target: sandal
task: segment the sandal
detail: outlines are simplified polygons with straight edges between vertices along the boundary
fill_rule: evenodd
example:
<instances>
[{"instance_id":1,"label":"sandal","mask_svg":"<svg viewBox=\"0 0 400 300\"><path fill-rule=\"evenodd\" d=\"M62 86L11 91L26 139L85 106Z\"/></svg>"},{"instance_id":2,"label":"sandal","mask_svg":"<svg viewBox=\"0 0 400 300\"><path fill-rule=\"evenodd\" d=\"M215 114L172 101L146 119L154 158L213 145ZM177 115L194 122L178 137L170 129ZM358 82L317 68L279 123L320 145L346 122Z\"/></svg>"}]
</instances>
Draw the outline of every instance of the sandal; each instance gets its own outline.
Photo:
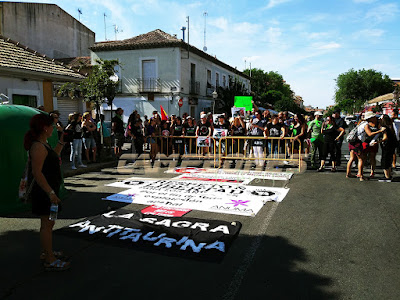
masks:
<instances>
[{"instance_id":1,"label":"sandal","mask_svg":"<svg viewBox=\"0 0 400 300\"><path fill-rule=\"evenodd\" d=\"M331 170L331 172L336 172L336 167L332 167Z\"/></svg>"},{"instance_id":2,"label":"sandal","mask_svg":"<svg viewBox=\"0 0 400 300\"><path fill-rule=\"evenodd\" d=\"M51 263L44 263L43 265L46 271L62 271L66 270L70 268L70 263L68 262L62 261L58 259Z\"/></svg>"},{"instance_id":3,"label":"sandal","mask_svg":"<svg viewBox=\"0 0 400 300\"><path fill-rule=\"evenodd\" d=\"M375 173L371 173L370 176L370 178L375 178Z\"/></svg>"},{"instance_id":4,"label":"sandal","mask_svg":"<svg viewBox=\"0 0 400 300\"><path fill-rule=\"evenodd\" d=\"M369 178L364 176L361 176L360 179L360 181L364 181L369 180Z\"/></svg>"},{"instance_id":5,"label":"sandal","mask_svg":"<svg viewBox=\"0 0 400 300\"><path fill-rule=\"evenodd\" d=\"M61 251L53 251L53 255L58 259L62 259L65 258L64 253ZM45 260L45 254L43 251L40 256L40 260L43 260L41 261Z\"/></svg>"},{"instance_id":6,"label":"sandal","mask_svg":"<svg viewBox=\"0 0 400 300\"><path fill-rule=\"evenodd\" d=\"M348 174L347 176L346 174L346 178L355 178L358 177L352 174Z\"/></svg>"}]
</instances>

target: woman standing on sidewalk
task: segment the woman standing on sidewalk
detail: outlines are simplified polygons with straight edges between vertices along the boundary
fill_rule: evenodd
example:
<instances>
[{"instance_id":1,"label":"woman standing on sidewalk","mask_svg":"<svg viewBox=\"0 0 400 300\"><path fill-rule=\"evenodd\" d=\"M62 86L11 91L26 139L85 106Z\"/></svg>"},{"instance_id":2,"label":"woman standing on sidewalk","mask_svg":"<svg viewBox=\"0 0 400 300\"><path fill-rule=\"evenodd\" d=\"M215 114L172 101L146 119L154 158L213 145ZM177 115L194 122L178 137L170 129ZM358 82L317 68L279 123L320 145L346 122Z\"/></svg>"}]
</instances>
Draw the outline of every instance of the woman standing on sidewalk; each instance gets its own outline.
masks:
<instances>
[{"instance_id":1,"label":"woman standing on sidewalk","mask_svg":"<svg viewBox=\"0 0 400 300\"><path fill-rule=\"evenodd\" d=\"M96 126L94 122L92 120L89 112L85 112L83 116L84 121L83 121L82 125L83 137L83 142L85 147L85 151L86 159L88 164L91 163L90 158L90 149L92 149L92 154L93 154L92 158L92 162L96 164L96 144L94 136L94 134L96 130Z\"/></svg>"},{"instance_id":2,"label":"woman standing on sidewalk","mask_svg":"<svg viewBox=\"0 0 400 300\"><path fill-rule=\"evenodd\" d=\"M35 181L30 195L32 202L32 211L35 215L39 215L41 222L40 230L41 254L40 258L44 260L44 266L46 270L54 270L59 271L68 269L70 264L57 258L57 253L53 252L52 244L52 231L54 224L54 220L49 220L50 208L52 203L60 205L61 201L58 196L59 191L62 181L59 156L64 145L62 134L61 139L53 150L47 142L47 139L52 136L53 130L53 118L44 114L39 114L32 117L30 124L30 130L25 134L24 141L24 147L29 152L32 174Z\"/></svg>"},{"instance_id":3,"label":"woman standing on sidewalk","mask_svg":"<svg viewBox=\"0 0 400 300\"><path fill-rule=\"evenodd\" d=\"M71 144L71 152L70 157L71 165L71 169L75 170L77 169L75 165L75 159L77 160L79 168L80 167L85 167L87 166L83 164L82 159L82 124L81 126L82 115L79 113L74 113L74 115L72 121L66 128L66 130L71 130L72 134L73 140Z\"/></svg>"}]
</instances>

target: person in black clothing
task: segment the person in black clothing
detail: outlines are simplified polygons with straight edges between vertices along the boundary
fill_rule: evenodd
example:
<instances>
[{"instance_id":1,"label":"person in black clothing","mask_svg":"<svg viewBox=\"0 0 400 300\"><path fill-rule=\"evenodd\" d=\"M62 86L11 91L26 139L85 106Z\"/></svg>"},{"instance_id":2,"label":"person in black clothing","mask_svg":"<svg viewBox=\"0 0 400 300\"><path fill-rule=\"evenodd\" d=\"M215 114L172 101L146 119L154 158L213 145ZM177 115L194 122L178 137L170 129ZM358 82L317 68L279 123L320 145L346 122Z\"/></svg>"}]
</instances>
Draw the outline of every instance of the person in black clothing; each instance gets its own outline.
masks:
<instances>
[{"instance_id":1,"label":"person in black clothing","mask_svg":"<svg viewBox=\"0 0 400 300\"><path fill-rule=\"evenodd\" d=\"M321 164L318 172L324 171L326 158L328 153L330 153L332 162L332 167L331 171L334 172L336 171L336 141L340 139L345 133L344 129L337 126L332 116L328 116L325 122L322 124L321 131L324 137L323 152L321 159Z\"/></svg>"},{"instance_id":2,"label":"person in black clothing","mask_svg":"<svg viewBox=\"0 0 400 300\"><path fill-rule=\"evenodd\" d=\"M341 128L345 130L347 127L347 125L343 118L340 117L340 110L336 110L333 114L332 116L338 128ZM336 154L336 166L340 166L341 164L341 151L343 140L344 139L343 136L341 138L336 141L335 140Z\"/></svg>"},{"instance_id":3,"label":"person in black clothing","mask_svg":"<svg viewBox=\"0 0 400 300\"><path fill-rule=\"evenodd\" d=\"M161 139L159 139L160 143L159 145L162 153L168 156L172 152L171 145L171 137L170 139L171 134L170 127L168 122L163 120L161 123Z\"/></svg>"},{"instance_id":4,"label":"person in black clothing","mask_svg":"<svg viewBox=\"0 0 400 300\"><path fill-rule=\"evenodd\" d=\"M171 135L174 137L183 137L183 129L182 120L180 117L176 117L171 127ZM173 144L175 154L179 153L181 155L185 154L184 153L184 142L183 138L173 138L172 142Z\"/></svg>"},{"instance_id":5,"label":"person in black clothing","mask_svg":"<svg viewBox=\"0 0 400 300\"><path fill-rule=\"evenodd\" d=\"M71 165L71 169L77 169L75 163L75 159L76 159L78 163L78 167L82 167L84 168L87 166L83 164L82 159L82 125L81 121L83 116L79 113L74 113L74 116L72 117L72 121L66 128L66 130L71 130L72 134L71 151L70 157Z\"/></svg>"},{"instance_id":6,"label":"person in black clothing","mask_svg":"<svg viewBox=\"0 0 400 300\"><path fill-rule=\"evenodd\" d=\"M275 155L279 153L278 149L284 149L284 142L283 140L286 134L286 127L281 123L280 123L277 115L273 115L271 119L271 122L266 125L267 127L267 133L268 137L272 137L275 139L268 139L268 150L269 154L275 154ZM280 141L279 139L275 138L280 138Z\"/></svg>"},{"instance_id":7,"label":"person in black clothing","mask_svg":"<svg viewBox=\"0 0 400 300\"><path fill-rule=\"evenodd\" d=\"M224 113L218 117L218 121L215 125L214 123L214 129L221 129L227 130L226 136L227 135L228 135L230 130L230 126L229 122L226 121ZM220 141L218 140L223 137L225 136L216 136L215 134L215 130L214 131L214 137L216 140L216 152L219 153L219 148L221 145L221 154L222 154L226 153L226 140Z\"/></svg>"},{"instance_id":8,"label":"person in black clothing","mask_svg":"<svg viewBox=\"0 0 400 300\"><path fill-rule=\"evenodd\" d=\"M124 135L124 123L122 118L123 112L124 112L122 108L117 108L115 115L112 119L112 134L114 135L115 143L115 154L117 157L121 156L122 152L121 151L125 140Z\"/></svg>"},{"instance_id":9,"label":"person in black clothing","mask_svg":"<svg viewBox=\"0 0 400 300\"><path fill-rule=\"evenodd\" d=\"M383 170L384 168L385 181L390 182L392 178L392 173L391 175L392 167L392 163L393 155L395 151L397 144L397 139L395 133L394 127L393 126L393 122L389 116L385 114L381 117L380 121L381 127L387 129L383 133L383 139L378 142L381 143L382 152L381 165Z\"/></svg>"},{"instance_id":10,"label":"person in black clothing","mask_svg":"<svg viewBox=\"0 0 400 300\"><path fill-rule=\"evenodd\" d=\"M246 126L242 118L243 117L235 117L233 121L232 120L231 131L231 135L237 137L242 137L246 136ZM232 153L235 155L240 153L243 154L244 152L244 148L245 140L243 139L232 139L232 145L233 143L232 149Z\"/></svg>"},{"instance_id":11,"label":"person in black clothing","mask_svg":"<svg viewBox=\"0 0 400 300\"><path fill-rule=\"evenodd\" d=\"M196 126L192 117L188 116L184 125L183 126L183 135L187 137L195 137L196 135ZM185 141L185 145L186 149L185 153L188 154L192 154L196 153L197 148L196 143L196 139L194 138L186 138Z\"/></svg>"},{"instance_id":12,"label":"person in black clothing","mask_svg":"<svg viewBox=\"0 0 400 300\"><path fill-rule=\"evenodd\" d=\"M140 119L136 119L131 127L131 130L127 133L131 136L133 145L132 150L136 150L135 151L139 156L144 152L143 148L144 142L144 130L142 124L142 120Z\"/></svg>"},{"instance_id":13,"label":"person in black clothing","mask_svg":"<svg viewBox=\"0 0 400 300\"><path fill-rule=\"evenodd\" d=\"M58 259L53 251L52 242L52 232L55 222L49 219L51 203L60 205L61 201L58 195L62 181L59 156L64 145L63 140L63 135L61 135L61 139L53 150L46 140L52 136L53 128L53 118L48 115L42 114L38 114L33 116L30 122L30 130L25 134L24 141L24 148L29 152L30 162L34 183L30 195L32 203L32 212L36 215L40 216L40 239L42 252L40 258L44 260L44 266L46 270L53 271L55 270L60 271L68 269L71 264Z\"/></svg>"},{"instance_id":14,"label":"person in black clothing","mask_svg":"<svg viewBox=\"0 0 400 300\"><path fill-rule=\"evenodd\" d=\"M206 137L210 137L212 133L213 129L213 127L212 123L208 120L207 119L207 115L205 114L201 114L199 123L198 124L196 130L196 137L201 136ZM203 151L203 154L207 154L208 152L208 147L202 147Z\"/></svg>"}]
</instances>

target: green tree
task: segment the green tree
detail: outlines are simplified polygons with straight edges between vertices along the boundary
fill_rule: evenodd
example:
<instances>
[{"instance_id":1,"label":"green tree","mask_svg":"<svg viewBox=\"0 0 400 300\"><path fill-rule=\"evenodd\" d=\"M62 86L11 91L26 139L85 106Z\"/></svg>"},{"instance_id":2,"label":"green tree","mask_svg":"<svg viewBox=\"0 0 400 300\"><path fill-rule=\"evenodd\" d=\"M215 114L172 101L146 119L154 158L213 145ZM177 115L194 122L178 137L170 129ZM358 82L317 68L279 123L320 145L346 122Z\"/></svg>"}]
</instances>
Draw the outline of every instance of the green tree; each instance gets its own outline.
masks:
<instances>
[{"instance_id":1,"label":"green tree","mask_svg":"<svg viewBox=\"0 0 400 300\"><path fill-rule=\"evenodd\" d=\"M217 90L218 98L215 102L215 112L217 113L230 112L232 107L234 106L234 96L245 96L250 95L248 90L246 89L244 84L236 78L233 79L231 79L228 86L224 88L220 86Z\"/></svg>"},{"instance_id":2,"label":"green tree","mask_svg":"<svg viewBox=\"0 0 400 300\"><path fill-rule=\"evenodd\" d=\"M84 101L94 103L98 114L100 111L100 105L105 102L112 107L112 103L114 99L119 82L115 75L114 67L118 64L118 60L97 60L90 73L87 77L78 84L70 83L64 84L60 89L59 94L67 94L72 98L79 96L79 95L83 97ZM111 118L112 116L112 108L111 110ZM100 119L98 115L96 119Z\"/></svg>"},{"instance_id":3,"label":"green tree","mask_svg":"<svg viewBox=\"0 0 400 300\"><path fill-rule=\"evenodd\" d=\"M394 88L394 84L388 76L372 69L364 70L366 69L358 70L351 69L347 72L339 75L336 80L335 102L342 109L353 113L360 110L364 107L365 102L381 95L393 92Z\"/></svg>"},{"instance_id":4,"label":"green tree","mask_svg":"<svg viewBox=\"0 0 400 300\"><path fill-rule=\"evenodd\" d=\"M282 107L282 103L286 102L285 98L292 99L294 94L290 87L279 73L273 71L265 72L260 69L252 68L254 69L247 69L243 71L246 75L250 76L251 72L251 87L253 98L257 105L264 107L268 107L268 105L274 105L280 101Z\"/></svg>"}]
</instances>

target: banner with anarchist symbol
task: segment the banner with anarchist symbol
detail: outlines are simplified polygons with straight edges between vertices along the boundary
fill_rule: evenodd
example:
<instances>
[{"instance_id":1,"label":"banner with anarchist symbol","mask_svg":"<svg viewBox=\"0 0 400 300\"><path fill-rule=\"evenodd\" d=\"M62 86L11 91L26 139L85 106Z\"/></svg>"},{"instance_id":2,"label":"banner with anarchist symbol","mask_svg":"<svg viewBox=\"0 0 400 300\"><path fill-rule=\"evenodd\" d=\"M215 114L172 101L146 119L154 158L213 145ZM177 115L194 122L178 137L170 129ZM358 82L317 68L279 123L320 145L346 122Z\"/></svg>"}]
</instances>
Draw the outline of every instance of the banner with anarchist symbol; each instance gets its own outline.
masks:
<instances>
[{"instance_id":1,"label":"banner with anarchist symbol","mask_svg":"<svg viewBox=\"0 0 400 300\"><path fill-rule=\"evenodd\" d=\"M234 214L248 216L255 216L265 203L269 201L281 202L290 189L255 186L250 186L234 184L222 182L205 182L191 181L169 180L150 180L146 181L138 180L137 182L131 181L132 188L122 192L108 196L103 200L150 205L156 205L170 207L178 207L219 213Z\"/></svg>"}]
</instances>

